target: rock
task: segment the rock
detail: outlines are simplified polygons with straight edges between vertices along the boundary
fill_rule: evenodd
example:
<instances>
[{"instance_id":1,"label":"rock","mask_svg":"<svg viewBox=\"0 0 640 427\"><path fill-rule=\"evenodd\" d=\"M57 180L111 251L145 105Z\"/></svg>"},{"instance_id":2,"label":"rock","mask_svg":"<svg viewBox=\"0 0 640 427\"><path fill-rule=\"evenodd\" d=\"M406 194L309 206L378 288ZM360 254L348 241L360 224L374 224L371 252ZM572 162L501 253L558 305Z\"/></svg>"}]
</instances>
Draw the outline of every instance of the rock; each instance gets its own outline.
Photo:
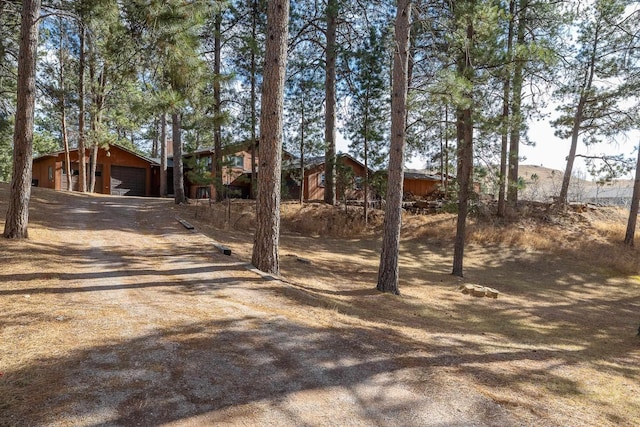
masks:
<instances>
[{"instance_id":1,"label":"rock","mask_svg":"<svg viewBox=\"0 0 640 427\"><path fill-rule=\"evenodd\" d=\"M459 290L464 294L469 294L476 297L488 297L496 299L500 292L495 289L479 285L469 284L466 284L459 286Z\"/></svg>"},{"instance_id":2,"label":"rock","mask_svg":"<svg viewBox=\"0 0 640 427\"><path fill-rule=\"evenodd\" d=\"M498 296L500 292L492 288L486 287L485 290L485 296L492 298L497 299Z\"/></svg>"},{"instance_id":3,"label":"rock","mask_svg":"<svg viewBox=\"0 0 640 427\"><path fill-rule=\"evenodd\" d=\"M471 292L471 296L472 295L475 297L484 297L486 293L485 288L481 286L475 286Z\"/></svg>"}]
</instances>

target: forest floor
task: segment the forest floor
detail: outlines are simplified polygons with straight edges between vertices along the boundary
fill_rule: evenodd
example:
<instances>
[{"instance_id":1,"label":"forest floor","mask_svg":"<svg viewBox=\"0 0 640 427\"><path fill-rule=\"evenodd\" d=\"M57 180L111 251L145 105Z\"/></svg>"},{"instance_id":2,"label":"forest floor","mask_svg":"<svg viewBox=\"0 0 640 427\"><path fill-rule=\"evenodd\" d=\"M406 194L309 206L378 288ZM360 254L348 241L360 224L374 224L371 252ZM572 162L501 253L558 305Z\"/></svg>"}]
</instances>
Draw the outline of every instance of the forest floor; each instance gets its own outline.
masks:
<instances>
[{"instance_id":1,"label":"forest floor","mask_svg":"<svg viewBox=\"0 0 640 427\"><path fill-rule=\"evenodd\" d=\"M405 216L400 258L401 297L375 292L382 213L374 211L368 226L361 221L361 212L319 205L282 205L281 278L266 278L249 269L253 216L252 203L175 206L171 200L70 194L35 188L31 199L30 238L26 241L0 240L0 426L157 426L242 425L317 426L329 425L416 426L524 425L529 426L634 426L640 423L640 339L636 335L640 318L640 255L618 243L625 215L615 210L595 209L555 216L536 204L507 221L471 220L463 280L451 276L453 215ZM459 292L462 284L476 284L498 289L499 298L477 298ZM0 226L4 225L9 186L0 183ZM233 249L232 257L219 253L213 245L214 240ZM195 224L195 232L184 229L176 216Z\"/></svg>"}]
</instances>

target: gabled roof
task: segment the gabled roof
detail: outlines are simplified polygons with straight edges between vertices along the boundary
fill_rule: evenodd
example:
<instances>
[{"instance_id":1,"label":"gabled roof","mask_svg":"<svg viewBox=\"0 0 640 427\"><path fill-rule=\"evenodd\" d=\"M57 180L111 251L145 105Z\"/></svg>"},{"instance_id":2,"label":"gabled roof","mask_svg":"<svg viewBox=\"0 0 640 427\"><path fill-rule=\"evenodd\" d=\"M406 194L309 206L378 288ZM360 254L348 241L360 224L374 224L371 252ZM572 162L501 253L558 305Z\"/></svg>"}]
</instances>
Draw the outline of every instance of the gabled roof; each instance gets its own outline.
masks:
<instances>
[{"instance_id":1,"label":"gabled roof","mask_svg":"<svg viewBox=\"0 0 640 427\"><path fill-rule=\"evenodd\" d=\"M305 160L305 168L312 168L321 165L325 163L325 156L315 156ZM347 153L337 153L335 158L347 158L351 160L360 166L364 169L365 165L357 159L351 155ZM370 171L374 171L370 168L369 169Z\"/></svg>"},{"instance_id":2,"label":"gabled roof","mask_svg":"<svg viewBox=\"0 0 640 427\"><path fill-rule=\"evenodd\" d=\"M430 181L441 181L443 177L439 174L435 174L428 170L412 169L405 169L404 174L405 179L423 180Z\"/></svg>"},{"instance_id":3,"label":"gabled roof","mask_svg":"<svg viewBox=\"0 0 640 427\"><path fill-rule=\"evenodd\" d=\"M222 147L222 156L229 155L242 151L250 152L252 148L252 144L250 140L246 140L244 141L228 144ZM183 154L183 157L200 156L206 156L215 154L215 147L202 147L192 152ZM284 155L290 158L296 157L291 153L285 150L282 150ZM168 158L173 158L172 154L170 157Z\"/></svg>"},{"instance_id":4,"label":"gabled roof","mask_svg":"<svg viewBox=\"0 0 640 427\"><path fill-rule=\"evenodd\" d=\"M111 147L116 148L131 154L145 161L146 161L155 166L160 165L159 160L154 159L140 154L128 148L126 148L117 144L110 144L108 149L101 148L107 152ZM60 150L52 153L43 154L38 156L33 159L34 161L42 158L49 157L56 157L66 152L64 150ZM76 147L70 149L69 152L74 152L79 149ZM91 148L87 147L87 151Z\"/></svg>"}]
</instances>

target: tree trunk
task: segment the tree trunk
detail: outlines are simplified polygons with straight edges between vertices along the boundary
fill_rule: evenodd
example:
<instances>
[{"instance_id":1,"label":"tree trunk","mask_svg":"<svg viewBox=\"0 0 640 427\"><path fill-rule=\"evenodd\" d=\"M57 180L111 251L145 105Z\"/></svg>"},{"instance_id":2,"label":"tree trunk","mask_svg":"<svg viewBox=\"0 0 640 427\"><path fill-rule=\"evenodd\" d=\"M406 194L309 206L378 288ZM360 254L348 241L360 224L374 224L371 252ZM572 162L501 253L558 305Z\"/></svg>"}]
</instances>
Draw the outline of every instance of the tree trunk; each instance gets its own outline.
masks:
<instances>
[{"instance_id":1,"label":"tree trunk","mask_svg":"<svg viewBox=\"0 0 640 427\"><path fill-rule=\"evenodd\" d=\"M599 41L599 33L597 28L596 30L593 42L591 54L589 60L590 61L585 72L584 81L580 93L578 104L576 108L572 130L570 151L567 157L567 164L563 178L562 186L558 200L558 205L565 207L568 201L568 192L574 163L577 151L577 147L582 121L584 118L584 109L588 94L591 90L592 85L595 72L595 66L597 49Z\"/></svg>"},{"instance_id":2,"label":"tree trunk","mask_svg":"<svg viewBox=\"0 0 640 427\"><path fill-rule=\"evenodd\" d=\"M466 231L466 221L468 213L468 205L471 192L473 163L473 146L472 93L470 89L465 95L469 99L466 103L468 107L458 108L457 117L458 163L457 178L459 187L458 200L458 211L452 275L463 277L463 266ZM469 82L473 82L473 69L470 52L470 48L466 48L458 63L458 73ZM473 46L473 23L468 23L467 28L467 46Z\"/></svg>"},{"instance_id":3,"label":"tree trunk","mask_svg":"<svg viewBox=\"0 0 640 427\"><path fill-rule=\"evenodd\" d=\"M214 102L213 106L214 112L214 122L213 126L214 136L214 157L213 165L215 173L216 191L215 201L221 201L223 197L222 190L223 186L222 173L222 151L221 118L222 114L221 107L221 87L220 83L221 63L221 22L222 20L221 11L217 11L214 20L214 80L213 84L214 96Z\"/></svg>"},{"instance_id":4,"label":"tree trunk","mask_svg":"<svg viewBox=\"0 0 640 427\"><path fill-rule=\"evenodd\" d=\"M14 146L13 172L10 187L10 195L4 230L4 238L23 239L28 238L28 228L29 206L31 191L33 148L33 137L35 98L35 82L38 34L38 20L40 13L41 0L24 0L22 6L21 30L18 62L17 101L13 142Z\"/></svg>"},{"instance_id":5,"label":"tree trunk","mask_svg":"<svg viewBox=\"0 0 640 427\"><path fill-rule=\"evenodd\" d=\"M160 116L160 190L160 197L167 197L167 134L166 130L167 125L166 120L166 114L164 111Z\"/></svg>"},{"instance_id":6,"label":"tree trunk","mask_svg":"<svg viewBox=\"0 0 640 427\"><path fill-rule=\"evenodd\" d=\"M301 108L301 120L300 131L301 135L300 146L300 184L300 189L299 202L301 206L304 202L304 185L305 179L304 175L305 169L304 157L305 151L305 106L304 91L303 93L303 98Z\"/></svg>"},{"instance_id":7,"label":"tree trunk","mask_svg":"<svg viewBox=\"0 0 640 427\"><path fill-rule=\"evenodd\" d=\"M364 204L363 208L364 212L364 221L366 225L368 222L368 183L369 185L368 174L369 169L368 166L368 113L368 108L365 114L364 125L365 126L364 133L364 142L363 146L364 162L365 169L364 184ZM408 77L407 79L407 88L408 86Z\"/></svg>"},{"instance_id":8,"label":"tree trunk","mask_svg":"<svg viewBox=\"0 0 640 427\"><path fill-rule=\"evenodd\" d=\"M511 105L509 153L508 158L508 166L509 170L507 196L508 202L512 207L516 207L517 203L519 182L519 146L521 130L523 121L521 109L522 101L522 91L524 64L525 60L519 57L518 51L517 47L525 44L526 19L525 15L528 4L528 0L521 0L520 5L516 44L515 66L513 80L512 102Z\"/></svg>"},{"instance_id":9,"label":"tree trunk","mask_svg":"<svg viewBox=\"0 0 640 427\"><path fill-rule=\"evenodd\" d=\"M183 152L181 138L181 118L179 113L175 112L172 115L172 128L173 150L173 172L174 194L174 198L175 204L180 204L186 202L185 188L184 187Z\"/></svg>"},{"instance_id":10,"label":"tree trunk","mask_svg":"<svg viewBox=\"0 0 640 427\"><path fill-rule=\"evenodd\" d=\"M154 158L158 158L159 156L159 141L160 135L156 132L154 132L154 136L152 142L151 157ZM157 131L159 126L158 119L154 119L153 125L153 129ZM132 141L133 139L133 131L132 133Z\"/></svg>"},{"instance_id":11,"label":"tree trunk","mask_svg":"<svg viewBox=\"0 0 640 427\"><path fill-rule=\"evenodd\" d=\"M252 259L253 265L260 270L275 274L279 274L279 256L278 252L280 224L280 205L281 159L283 132L284 87L287 56L289 9L289 0L270 0L267 7L267 31L260 125L261 142L260 147L260 176L256 210L256 230L254 240Z\"/></svg>"},{"instance_id":12,"label":"tree trunk","mask_svg":"<svg viewBox=\"0 0 640 427\"><path fill-rule=\"evenodd\" d=\"M63 147L65 158L65 169L67 185L67 191L73 191L73 181L71 171L70 156L68 136L67 126L66 111L65 83L64 66L64 33L63 29L62 18L59 18L60 26L59 55L59 81L60 97L61 121L61 131L63 143Z\"/></svg>"},{"instance_id":13,"label":"tree trunk","mask_svg":"<svg viewBox=\"0 0 640 427\"><path fill-rule=\"evenodd\" d=\"M256 90L257 92L256 78L257 70L255 44L257 37L258 1L254 0L252 6L252 42L254 43L251 47L251 75L250 79L251 89L251 198L255 199L257 195L257 176L256 163L257 141L257 134L256 130L257 122L257 114L256 107L257 97Z\"/></svg>"},{"instance_id":14,"label":"tree trunk","mask_svg":"<svg viewBox=\"0 0 640 427\"><path fill-rule=\"evenodd\" d=\"M78 191L83 192L87 192L87 177L85 163L86 152L85 141L85 55L85 30L84 25L81 21L79 24L79 63L78 86L78 168L79 172L78 181Z\"/></svg>"},{"instance_id":15,"label":"tree trunk","mask_svg":"<svg viewBox=\"0 0 640 427\"><path fill-rule=\"evenodd\" d=\"M336 40L338 11L339 5L338 0L328 0L326 11L326 54L325 77L325 174L324 200L326 204L336 205L336 179L335 175L336 161L336 72L337 45Z\"/></svg>"},{"instance_id":16,"label":"tree trunk","mask_svg":"<svg viewBox=\"0 0 640 427\"><path fill-rule=\"evenodd\" d=\"M92 102L90 112L90 126L92 138L89 178L89 192L94 194L95 188L96 178L95 174L97 169L97 155L99 150L101 113L103 107L106 79L104 66L96 81L96 55L95 46L92 39L89 34L87 38L89 54L89 69L91 96Z\"/></svg>"},{"instance_id":17,"label":"tree trunk","mask_svg":"<svg viewBox=\"0 0 640 427\"><path fill-rule=\"evenodd\" d=\"M391 141L387 197L382 245L377 284L377 289L382 292L399 294L399 251L401 224L405 145L406 141L406 130L408 78L408 57L411 15L411 0L397 0L397 14L395 24L395 46L393 68Z\"/></svg>"},{"instance_id":18,"label":"tree trunk","mask_svg":"<svg viewBox=\"0 0 640 427\"><path fill-rule=\"evenodd\" d=\"M634 239L640 199L640 143L638 149L638 155L637 159L635 176L633 193L629 216L624 241L625 245L632 247L634 246Z\"/></svg>"},{"instance_id":19,"label":"tree trunk","mask_svg":"<svg viewBox=\"0 0 640 427\"><path fill-rule=\"evenodd\" d=\"M448 111L449 113L448 104L445 107L445 143L444 158L445 156L444 165L445 169L444 188L445 196L448 200L449 176L449 136L448 132L449 128L449 118Z\"/></svg>"},{"instance_id":20,"label":"tree trunk","mask_svg":"<svg viewBox=\"0 0 640 427\"><path fill-rule=\"evenodd\" d=\"M507 68L505 71L503 86L503 98L502 127L501 132L502 136L501 145L500 168L499 175L499 190L497 212L497 217L504 217L506 208L506 190L508 163L508 140L510 124L510 112L509 103L511 92L511 77L510 73L511 67L509 66L513 56L513 39L515 0L509 1L509 18L507 40L507 50L506 54Z\"/></svg>"}]
</instances>

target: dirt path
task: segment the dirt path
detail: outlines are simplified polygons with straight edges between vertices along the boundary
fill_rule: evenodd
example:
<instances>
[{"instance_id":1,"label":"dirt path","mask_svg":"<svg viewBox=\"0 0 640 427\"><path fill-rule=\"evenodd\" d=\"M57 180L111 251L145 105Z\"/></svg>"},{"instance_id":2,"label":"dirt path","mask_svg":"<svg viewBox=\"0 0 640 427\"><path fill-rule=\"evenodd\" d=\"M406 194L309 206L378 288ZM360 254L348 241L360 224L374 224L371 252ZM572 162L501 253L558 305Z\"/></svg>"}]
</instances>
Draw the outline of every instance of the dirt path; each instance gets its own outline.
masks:
<instances>
[{"instance_id":1,"label":"dirt path","mask_svg":"<svg viewBox=\"0 0 640 427\"><path fill-rule=\"evenodd\" d=\"M638 344L623 336L610 313L634 313L640 304L628 283L611 281L620 294L611 301L558 290L541 292L527 275L544 265L560 266L561 262L533 261L520 277L501 270L493 270L486 253L478 252L472 262L483 266L483 273L513 295L496 300L469 300L450 290L454 282L425 289L423 283L445 281L445 271L423 275L417 264L425 261L404 254L405 273L413 282L402 299L376 294L365 281L370 280L371 249L360 247L361 265L348 248L330 260L330 242L311 243L320 254L311 266L283 257L294 283L267 280L247 269L246 260L217 253L209 237L185 230L173 217L182 212L166 200L69 195L36 191L33 202L31 238L28 242L1 242L0 251L4 261L0 270L0 426L155 426L246 425L309 426L634 425L640 418L640 408L635 402L620 408L619 400L633 399L638 393ZM591 332L579 307L587 307L603 319L601 333L587 339L583 334ZM298 254L310 244L287 236L283 253ZM593 386L609 382L615 387L611 395L593 394ZM566 335L546 337L551 328L567 328ZM323 278L301 282L312 270ZM526 283L524 290L516 287L513 276ZM561 280L547 272L544 280Z\"/></svg>"}]
</instances>

